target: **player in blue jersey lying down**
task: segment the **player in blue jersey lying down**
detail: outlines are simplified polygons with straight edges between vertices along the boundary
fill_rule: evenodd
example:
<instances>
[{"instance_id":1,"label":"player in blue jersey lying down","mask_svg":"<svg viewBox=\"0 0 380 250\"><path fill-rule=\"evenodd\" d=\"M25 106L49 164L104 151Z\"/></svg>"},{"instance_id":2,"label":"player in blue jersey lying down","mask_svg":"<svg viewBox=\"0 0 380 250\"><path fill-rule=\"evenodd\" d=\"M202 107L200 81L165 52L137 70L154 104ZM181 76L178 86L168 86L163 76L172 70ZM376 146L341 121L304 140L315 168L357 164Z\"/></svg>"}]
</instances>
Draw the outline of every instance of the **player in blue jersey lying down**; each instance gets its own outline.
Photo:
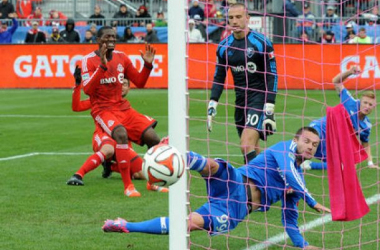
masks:
<instances>
[{"instance_id":1,"label":"player in blue jersey lying down","mask_svg":"<svg viewBox=\"0 0 380 250\"><path fill-rule=\"evenodd\" d=\"M352 66L350 69L334 77L333 81L335 89L340 97L340 101L344 106L350 116L353 127L368 155L368 167L373 168L379 168L373 161L369 141L372 125L368 117L375 108L376 106L376 97L374 91L364 91L361 95L360 100L353 98L349 91L345 88L343 83L349 76L356 75L361 73L359 66ZM320 119L312 121L309 125L317 130L320 136L321 142L316 152L315 157L321 160L321 162L315 162L307 161L301 166L307 170L312 169L327 169L326 156L327 156L326 149L326 116Z\"/></svg>"},{"instance_id":2,"label":"player in blue jersey lying down","mask_svg":"<svg viewBox=\"0 0 380 250\"><path fill-rule=\"evenodd\" d=\"M206 180L207 191L209 199L205 204L190 214L189 230L206 230L213 234L226 233L233 229L252 211L267 211L274 202L282 201L282 223L295 246L307 249L316 249L303 238L298 227L298 209L297 204L302 198L308 206L319 212L324 211L330 213L330 209L318 203L307 190L300 166L304 160L310 160L314 155L320 141L317 131L310 127L304 127L299 129L293 139L288 141L282 141L268 148L247 164L239 168L235 168L223 159L210 159L190 151L187 156L189 169L200 173ZM154 234L169 234L169 217L159 217L148 221L140 222L128 222L121 218L106 221L102 229L106 232L118 232L131 233L136 232Z\"/></svg>"}]
</instances>

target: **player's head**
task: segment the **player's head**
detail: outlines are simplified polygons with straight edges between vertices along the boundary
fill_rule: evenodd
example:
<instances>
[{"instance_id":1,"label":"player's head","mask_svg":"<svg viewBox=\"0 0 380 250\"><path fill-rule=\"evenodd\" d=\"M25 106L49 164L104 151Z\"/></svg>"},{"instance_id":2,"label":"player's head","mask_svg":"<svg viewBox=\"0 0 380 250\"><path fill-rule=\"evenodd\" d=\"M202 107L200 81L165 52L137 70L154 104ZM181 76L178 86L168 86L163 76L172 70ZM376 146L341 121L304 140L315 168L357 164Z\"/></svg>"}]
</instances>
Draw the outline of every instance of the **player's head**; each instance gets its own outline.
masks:
<instances>
[{"instance_id":1,"label":"player's head","mask_svg":"<svg viewBox=\"0 0 380 250\"><path fill-rule=\"evenodd\" d=\"M130 88L130 84L129 80L124 78L123 80L122 87L122 97L125 97L128 93Z\"/></svg>"},{"instance_id":2,"label":"player's head","mask_svg":"<svg viewBox=\"0 0 380 250\"><path fill-rule=\"evenodd\" d=\"M99 44L99 48L104 45L105 43L108 50L114 50L116 42L116 33L111 26L104 26L100 28L97 33L97 43Z\"/></svg>"},{"instance_id":3,"label":"player's head","mask_svg":"<svg viewBox=\"0 0 380 250\"><path fill-rule=\"evenodd\" d=\"M319 133L314 128L310 127L302 127L297 131L295 136L292 140L297 143L297 157L299 157L303 160L308 160L314 157L315 154L317 149L320 142Z\"/></svg>"},{"instance_id":4,"label":"player's head","mask_svg":"<svg viewBox=\"0 0 380 250\"><path fill-rule=\"evenodd\" d=\"M361 96L360 101L360 110L359 112L364 115L369 115L376 106L376 97L374 92L372 91L364 91Z\"/></svg>"},{"instance_id":5,"label":"player's head","mask_svg":"<svg viewBox=\"0 0 380 250\"><path fill-rule=\"evenodd\" d=\"M230 26L234 32L244 32L247 28L250 17L248 13L248 11L244 4L238 3L229 6L228 15L228 21Z\"/></svg>"}]
</instances>

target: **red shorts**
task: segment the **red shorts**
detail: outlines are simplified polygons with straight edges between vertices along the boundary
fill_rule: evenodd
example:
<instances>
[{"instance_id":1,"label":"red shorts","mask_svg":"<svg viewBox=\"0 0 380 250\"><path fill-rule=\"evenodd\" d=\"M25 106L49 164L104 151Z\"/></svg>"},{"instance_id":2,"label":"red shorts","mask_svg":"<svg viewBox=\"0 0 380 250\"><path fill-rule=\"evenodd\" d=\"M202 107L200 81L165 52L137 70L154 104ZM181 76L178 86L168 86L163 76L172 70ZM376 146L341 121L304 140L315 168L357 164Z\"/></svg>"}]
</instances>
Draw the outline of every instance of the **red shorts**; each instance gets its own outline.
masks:
<instances>
[{"instance_id":1,"label":"red shorts","mask_svg":"<svg viewBox=\"0 0 380 250\"><path fill-rule=\"evenodd\" d=\"M151 127L155 128L157 121L149 116L143 115L131 108L126 110L120 111L104 111L98 114L94 118L97 124L110 136L112 136L112 132L116 126L124 126L127 131L128 139L133 142L139 145L143 146L142 136L145 131Z\"/></svg>"}]
</instances>

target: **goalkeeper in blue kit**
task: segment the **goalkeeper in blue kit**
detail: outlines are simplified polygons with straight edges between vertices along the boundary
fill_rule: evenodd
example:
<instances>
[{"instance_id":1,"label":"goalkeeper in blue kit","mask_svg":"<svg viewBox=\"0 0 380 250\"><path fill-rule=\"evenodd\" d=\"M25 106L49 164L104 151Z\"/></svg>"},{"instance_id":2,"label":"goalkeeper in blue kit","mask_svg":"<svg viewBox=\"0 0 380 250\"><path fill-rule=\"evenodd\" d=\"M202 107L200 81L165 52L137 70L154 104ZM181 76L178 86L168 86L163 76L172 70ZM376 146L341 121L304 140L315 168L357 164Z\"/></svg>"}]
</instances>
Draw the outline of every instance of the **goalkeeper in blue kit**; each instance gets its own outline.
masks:
<instances>
[{"instance_id":1,"label":"goalkeeper in blue kit","mask_svg":"<svg viewBox=\"0 0 380 250\"><path fill-rule=\"evenodd\" d=\"M217 112L218 102L223 90L228 69L230 69L233 77L235 91L236 95L235 104L235 123L240 140L240 145L241 151L244 157L244 162L248 162L254 158L259 152L259 139L266 140L276 129L276 124L274 115L276 92L277 94L277 69L272 42L262 34L248 29L248 23L250 19L247 8L242 4L234 4L229 6L228 15L228 22L234 33L219 43L217 50L217 61L208 109L207 126L210 133L212 130L212 122Z\"/></svg>"},{"instance_id":2,"label":"goalkeeper in blue kit","mask_svg":"<svg viewBox=\"0 0 380 250\"><path fill-rule=\"evenodd\" d=\"M228 232L235 228L251 211L268 211L273 203L282 201L282 223L293 244L297 247L308 249L316 249L303 238L298 227L298 211L297 204L302 198L308 206L319 212L331 212L328 208L318 203L307 190L300 166L304 160L309 160L314 156L320 140L317 131L310 127L304 127L299 129L293 139L288 141L282 141L268 148L247 164L239 168L235 168L223 159L214 159L206 158L194 152L187 153L188 166L191 170L199 172L205 180L208 194L208 202L190 214L188 227L190 231L195 230L205 230L214 235ZM154 219L142 222L129 222L121 218L106 221L102 229L106 232L112 232L131 233L136 232L154 234L170 234L169 217L159 217Z\"/></svg>"}]
</instances>

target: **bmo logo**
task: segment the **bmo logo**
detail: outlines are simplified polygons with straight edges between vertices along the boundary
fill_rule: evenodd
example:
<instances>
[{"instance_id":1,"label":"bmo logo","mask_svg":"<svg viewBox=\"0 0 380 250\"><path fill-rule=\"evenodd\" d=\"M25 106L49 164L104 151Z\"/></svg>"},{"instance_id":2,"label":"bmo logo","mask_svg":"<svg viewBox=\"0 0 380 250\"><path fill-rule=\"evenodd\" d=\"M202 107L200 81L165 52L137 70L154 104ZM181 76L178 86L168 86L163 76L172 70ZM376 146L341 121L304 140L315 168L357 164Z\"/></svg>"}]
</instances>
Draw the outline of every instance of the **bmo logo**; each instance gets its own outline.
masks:
<instances>
[{"instance_id":1,"label":"bmo logo","mask_svg":"<svg viewBox=\"0 0 380 250\"><path fill-rule=\"evenodd\" d=\"M108 78L103 78L100 80L100 84L109 84L116 83L116 79L117 81L116 77L110 77Z\"/></svg>"}]
</instances>

